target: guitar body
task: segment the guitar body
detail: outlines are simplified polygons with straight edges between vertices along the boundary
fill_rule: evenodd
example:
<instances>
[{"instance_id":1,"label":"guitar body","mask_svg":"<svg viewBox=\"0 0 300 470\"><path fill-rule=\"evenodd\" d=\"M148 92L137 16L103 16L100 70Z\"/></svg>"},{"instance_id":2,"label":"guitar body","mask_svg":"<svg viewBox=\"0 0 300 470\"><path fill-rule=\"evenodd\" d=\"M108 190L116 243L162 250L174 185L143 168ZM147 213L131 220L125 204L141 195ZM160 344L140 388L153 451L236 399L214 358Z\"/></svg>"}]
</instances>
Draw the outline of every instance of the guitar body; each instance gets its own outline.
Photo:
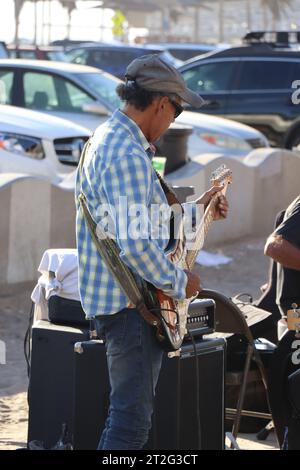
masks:
<instances>
[{"instance_id":1,"label":"guitar body","mask_svg":"<svg viewBox=\"0 0 300 470\"><path fill-rule=\"evenodd\" d=\"M162 291L155 288L152 284L142 281L143 285L143 289L147 289L147 294L144 298L149 311L157 316L160 321L160 326L157 335L163 349L167 352L175 351L180 348L186 333L186 327L189 305L197 296L192 298L181 300L176 300L166 294Z\"/></svg>"},{"instance_id":2,"label":"guitar body","mask_svg":"<svg viewBox=\"0 0 300 470\"><path fill-rule=\"evenodd\" d=\"M164 342L163 346L165 350L170 351L178 350L181 346L184 337L187 332L186 327L189 305L196 297L182 300L176 300L170 297L160 290L157 290L156 295L160 306L163 329Z\"/></svg>"},{"instance_id":3,"label":"guitar body","mask_svg":"<svg viewBox=\"0 0 300 470\"><path fill-rule=\"evenodd\" d=\"M176 300L169 296L146 281L140 279L140 287L143 292L143 296L148 309L158 317L160 321L160 326L158 330L158 337L164 350L168 352L177 351L181 347L184 337L188 333L186 328L189 308L191 302L196 299L198 295L185 300ZM203 245L204 239L211 223L213 221L215 209L219 195L218 192L212 199L205 210L204 219L197 229L193 243L193 250L188 250L185 244L183 225L180 229L181 236L177 241L175 249L168 255L170 260L179 268L184 269L191 270L199 252ZM211 181L215 185L225 184L222 193L225 194L228 185L232 180L232 173L223 165L213 173Z\"/></svg>"}]
</instances>

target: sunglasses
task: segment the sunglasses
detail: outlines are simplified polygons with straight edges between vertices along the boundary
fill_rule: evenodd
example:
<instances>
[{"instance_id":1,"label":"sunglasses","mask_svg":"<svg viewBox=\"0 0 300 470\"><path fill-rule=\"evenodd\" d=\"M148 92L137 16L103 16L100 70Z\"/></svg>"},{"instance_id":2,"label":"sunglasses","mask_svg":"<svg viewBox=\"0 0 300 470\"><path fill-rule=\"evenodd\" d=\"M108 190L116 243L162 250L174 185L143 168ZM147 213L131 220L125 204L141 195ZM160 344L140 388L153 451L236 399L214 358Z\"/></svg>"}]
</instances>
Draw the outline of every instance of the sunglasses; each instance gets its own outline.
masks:
<instances>
[{"instance_id":1,"label":"sunglasses","mask_svg":"<svg viewBox=\"0 0 300 470\"><path fill-rule=\"evenodd\" d=\"M174 120L175 119L182 113L184 109L183 106L182 106L174 100L173 101L170 97L169 99L170 103L172 104L175 110L174 116Z\"/></svg>"}]
</instances>

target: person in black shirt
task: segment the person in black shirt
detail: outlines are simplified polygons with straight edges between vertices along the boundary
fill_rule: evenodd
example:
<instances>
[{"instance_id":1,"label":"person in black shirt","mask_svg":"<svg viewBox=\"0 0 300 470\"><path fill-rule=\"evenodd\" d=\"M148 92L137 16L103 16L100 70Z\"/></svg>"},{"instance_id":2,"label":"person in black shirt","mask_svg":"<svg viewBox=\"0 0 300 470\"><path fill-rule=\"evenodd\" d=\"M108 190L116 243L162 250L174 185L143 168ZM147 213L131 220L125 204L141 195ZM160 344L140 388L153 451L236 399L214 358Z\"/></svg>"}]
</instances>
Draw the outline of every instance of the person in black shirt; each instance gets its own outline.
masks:
<instances>
[{"instance_id":1,"label":"person in black shirt","mask_svg":"<svg viewBox=\"0 0 300 470\"><path fill-rule=\"evenodd\" d=\"M287 310L291 309L293 303L297 304L300 309L300 196L299 194L286 210L282 221L268 238L265 245L265 254L276 262L277 268L276 302L283 317L287 316ZM300 420L290 399L289 380L290 375L299 369L299 364L293 361L293 346L295 338L295 331L287 331L280 339L269 365L268 381L269 400L272 412L272 416L280 446L285 449L300 450Z\"/></svg>"},{"instance_id":2,"label":"person in black shirt","mask_svg":"<svg viewBox=\"0 0 300 470\"><path fill-rule=\"evenodd\" d=\"M277 277L276 300L282 315L285 316L287 312L291 307L292 303L296 303L300 308L300 194L288 207L285 212L284 218L282 222L268 238L265 247L265 254L277 262Z\"/></svg>"}]
</instances>

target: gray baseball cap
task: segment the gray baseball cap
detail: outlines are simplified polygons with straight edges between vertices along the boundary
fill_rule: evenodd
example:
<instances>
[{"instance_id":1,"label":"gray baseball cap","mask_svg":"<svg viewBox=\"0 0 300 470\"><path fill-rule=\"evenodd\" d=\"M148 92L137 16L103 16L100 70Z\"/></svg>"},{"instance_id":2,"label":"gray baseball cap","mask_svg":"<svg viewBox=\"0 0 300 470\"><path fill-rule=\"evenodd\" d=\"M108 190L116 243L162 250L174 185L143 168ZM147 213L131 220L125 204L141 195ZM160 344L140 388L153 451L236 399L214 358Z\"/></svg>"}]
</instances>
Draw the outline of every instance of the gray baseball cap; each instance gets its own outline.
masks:
<instances>
[{"instance_id":1,"label":"gray baseball cap","mask_svg":"<svg viewBox=\"0 0 300 470\"><path fill-rule=\"evenodd\" d=\"M168 94L173 93L177 95L185 102L194 107L200 107L206 102L200 96L188 88L187 87L180 73L171 65L161 59L158 54L148 54L135 59L128 65L125 75L125 79L135 81L137 85L146 90Z\"/></svg>"}]
</instances>

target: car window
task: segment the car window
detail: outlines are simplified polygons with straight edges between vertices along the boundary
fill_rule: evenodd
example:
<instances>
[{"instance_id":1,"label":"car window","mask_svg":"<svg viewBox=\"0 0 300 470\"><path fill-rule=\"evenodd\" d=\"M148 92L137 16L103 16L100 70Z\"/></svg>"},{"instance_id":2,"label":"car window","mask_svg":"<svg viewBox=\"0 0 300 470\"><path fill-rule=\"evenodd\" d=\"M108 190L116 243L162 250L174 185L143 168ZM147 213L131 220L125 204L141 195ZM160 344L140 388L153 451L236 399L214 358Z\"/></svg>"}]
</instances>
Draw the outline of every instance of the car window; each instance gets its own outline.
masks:
<instances>
[{"instance_id":1,"label":"car window","mask_svg":"<svg viewBox=\"0 0 300 470\"><path fill-rule=\"evenodd\" d=\"M34 72L24 72L24 94L25 106L32 109L51 111L82 112L82 108L84 104L92 103L93 99L90 96L78 87L70 82L70 81L56 75Z\"/></svg>"},{"instance_id":2,"label":"car window","mask_svg":"<svg viewBox=\"0 0 300 470\"><path fill-rule=\"evenodd\" d=\"M11 101L12 97L11 97L13 82L13 75L14 77L13 71L1 70L0 71L0 103L3 104L11 104Z\"/></svg>"},{"instance_id":3,"label":"car window","mask_svg":"<svg viewBox=\"0 0 300 470\"><path fill-rule=\"evenodd\" d=\"M106 105L108 109L112 110L121 106L121 101L117 94L116 89L120 82L112 76L106 74L100 73L83 73L77 74L77 78L84 84L89 88L93 90L99 97L101 102Z\"/></svg>"},{"instance_id":4,"label":"car window","mask_svg":"<svg viewBox=\"0 0 300 470\"><path fill-rule=\"evenodd\" d=\"M183 61L185 61L194 57L198 55L204 54L210 51L206 50L200 49L178 49L170 47L171 48L168 47L169 52L175 57Z\"/></svg>"},{"instance_id":5,"label":"car window","mask_svg":"<svg viewBox=\"0 0 300 470\"><path fill-rule=\"evenodd\" d=\"M65 53L62 51L54 51L56 52L51 51L47 51L46 54L47 60L61 61L65 62L69 61L68 60Z\"/></svg>"},{"instance_id":6,"label":"car window","mask_svg":"<svg viewBox=\"0 0 300 470\"><path fill-rule=\"evenodd\" d=\"M267 60L265 61L242 61L237 88L240 90L261 90L284 89L290 88L291 84L291 75L293 64L286 61L274 61Z\"/></svg>"},{"instance_id":7,"label":"car window","mask_svg":"<svg viewBox=\"0 0 300 470\"><path fill-rule=\"evenodd\" d=\"M232 81L233 73L237 62L224 61L226 62L218 62L195 65L187 70L182 72L183 77L188 87L194 91L199 93L204 92L208 93L220 91L227 91L232 88Z\"/></svg>"},{"instance_id":8,"label":"car window","mask_svg":"<svg viewBox=\"0 0 300 470\"><path fill-rule=\"evenodd\" d=\"M82 49L73 49L75 50L66 51L65 54L65 60L70 62L78 64L85 65L87 64L88 52L88 50Z\"/></svg>"},{"instance_id":9,"label":"car window","mask_svg":"<svg viewBox=\"0 0 300 470\"><path fill-rule=\"evenodd\" d=\"M24 88L24 96L25 106L29 108L41 110L52 110L58 108L58 100L54 82L54 79L52 75L42 73L34 72L25 72L23 80Z\"/></svg>"},{"instance_id":10,"label":"car window","mask_svg":"<svg viewBox=\"0 0 300 470\"><path fill-rule=\"evenodd\" d=\"M68 110L72 111L81 112L83 111L83 106L86 104L92 103L94 100L82 90L73 84L69 82L66 82L66 92L68 96L69 104Z\"/></svg>"},{"instance_id":11,"label":"car window","mask_svg":"<svg viewBox=\"0 0 300 470\"><path fill-rule=\"evenodd\" d=\"M134 59L139 56L144 54L144 52L136 51L116 50L106 49L108 50L102 49L104 50L91 50L89 57L89 65L93 65L99 68L102 68L106 70L111 68L113 66L114 69L120 67L124 68Z\"/></svg>"},{"instance_id":12,"label":"car window","mask_svg":"<svg viewBox=\"0 0 300 470\"><path fill-rule=\"evenodd\" d=\"M16 57L24 59L32 60L37 58L36 53L35 51L25 50L19 50L17 51L16 52Z\"/></svg>"}]
</instances>

